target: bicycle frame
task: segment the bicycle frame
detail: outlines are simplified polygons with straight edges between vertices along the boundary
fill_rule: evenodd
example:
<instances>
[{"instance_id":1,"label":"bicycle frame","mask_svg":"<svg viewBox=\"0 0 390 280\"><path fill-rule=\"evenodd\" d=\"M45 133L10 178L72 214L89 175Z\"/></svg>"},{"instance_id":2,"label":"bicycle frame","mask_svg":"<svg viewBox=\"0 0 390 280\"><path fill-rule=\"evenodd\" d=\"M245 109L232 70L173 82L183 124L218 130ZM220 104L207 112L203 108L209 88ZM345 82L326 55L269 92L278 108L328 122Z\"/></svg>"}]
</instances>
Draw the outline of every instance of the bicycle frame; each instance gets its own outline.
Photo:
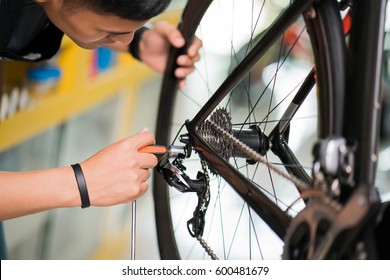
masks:
<instances>
[{"instance_id":1,"label":"bicycle frame","mask_svg":"<svg viewBox=\"0 0 390 280\"><path fill-rule=\"evenodd\" d=\"M378 196L374 195L375 175L376 169L381 97L381 76L385 13L387 0L369 1L363 0L354 0L352 15L352 23L348 47L347 78L345 82L346 89L328 92L330 98L339 102L333 113L335 122L330 125L325 134L341 137L352 143L369 143L370 149L354 160L354 181L355 195L349 195L350 203L346 203L346 209L340 217L339 230L354 228L360 230L369 216L378 209ZM260 191L254 183L248 180L236 169L214 151L202 138L197 131L202 122L204 122L225 96L241 81L267 49L289 26L292 22L308 9L313 2L323 0L296 0L281 15L268 30L248 55L222 84L194 118L185 122L191 140L191 144L235 190L262 219L266 222L282 240L291 221L291 217ZM294 156L285 143L284 135L289 123L280 123L275 126L282 129L274 129L271 135L278 145L278 155L284 164L293 166L296 161ZM297 94L298 106L303 102L315 82L313 73L310 73L306 81ZM362 205L358 204L358 200L363 198L369 203L361 208L355 219L349 223L347 218L353 209ZM191 4L201 6L206 10L213 0L191 1L184 13L191 11ZM291 172L310 184L310 179L302 169L292 169L288 172ZM188 42L195 35L186 31L186 26L180 26L183 34ZM194 22L199 22L203 13L191 15ZM178 53L184 52L186 48L179 50L174 50L170 59L177 57ZM164 126L164 116L158 115L159 125ZM354 108L364 108L363 112L354 110Z\"/></svg>"},{"instance_id":2,"label":"bicycle frame","mask_svg":"<svg viewBox=\"0 0 390 280\"><path fill-rule=\"evenodd\" d=\"M275 232L282 239L291 220L291 218L272 201L261 192L259 191L257 186L250 182L239 172L218 155L197 133L197 128L209 115L218 105L223 98L233 89L236 84L242 80L246 73L251 70L255 63L264 53L271 44L275 42L288 26L302 14L304 10L308 8L312 1L300 0L302 1L296 1L287 9L284 12L270 28L248 55L236 68L232 73L229 79L224 81L218 89L205 105L194 118L186 123L187 129L193 142L193 146L196 150L201 151L202 156L215 167L218 172L223 175L224 179L242 196L255 211ZM210 1L202 1L207 2L206 7L212 2ZM289 153L286 149L284 154ZM185 28L183 32L185 35Z\"/></svg>"},{"instance_id":3,"label":"bicycle frame","mask_svg":"<svg viewBox=\"0 0 390 280\"><path fill-rule=\"evenodd\" d=\"M354 5L349 52L348 72L350 73L347 82L347 89L345 97L345 103L348 104L344 109L344 123L342 135L347 139L354 139L359 143L369 143L370 149L365 151L361 158L356 158L355 164L356 184L361 184L368 187L373 187L375 183L375 175L377 159L377 152L379 129L380 110L382 98L381 90L382 64L382 59L384 35L385 15L387 0L369 1L355 0ZM373 113L375 121L371 122L367 122L370 118ZM359 112L352 109L357 107L365 109ZM352 118L356 122L347 122ZM362 170L368 171L370 172L362 172Z\"/></svg>"}]
</instances>

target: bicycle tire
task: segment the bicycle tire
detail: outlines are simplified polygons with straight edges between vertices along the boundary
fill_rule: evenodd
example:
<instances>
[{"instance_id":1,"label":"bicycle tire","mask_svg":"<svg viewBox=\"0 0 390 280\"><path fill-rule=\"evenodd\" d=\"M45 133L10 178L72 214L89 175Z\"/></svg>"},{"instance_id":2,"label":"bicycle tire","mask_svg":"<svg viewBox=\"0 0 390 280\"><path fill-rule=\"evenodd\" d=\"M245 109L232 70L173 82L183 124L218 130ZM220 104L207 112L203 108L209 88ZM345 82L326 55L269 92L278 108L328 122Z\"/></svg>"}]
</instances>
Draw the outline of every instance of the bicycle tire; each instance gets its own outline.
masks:
<instances>
[{"instance_id":1,"label":"bicycle tire","mask_svg":"<svg viewBox=\"0 0 390 280\"><path fill-rule=\"evenodd\" d=\"M340 117L337 112L336 106L343 106L342 102L335 102L337 96L344 91L345 63L345 41L337 1L316 1L305 13L305 20L311 43L316 70L316 89L318 97L318 121L319 125L317 133L319 138L324 138L330 135L339 134L341 130ZM172 222L172 215L170 203L169 188L162 176L156 172L153 181L153 191L158 242L161 259L182 259L186 258L180 250L180 246L176 245L178 238L175 234L175 227ZM176 59L186 48L179 50L173 49L169 58L164 76L162 87L157 122L156 143L171 143L173 130L173 117L175 113L175 105L180 95L177 87L178 81L173 74L176 67ZM184 10L179 27L187 41L190 42L198 29L202 18L211 8L212 1L194 1L190 0ZM223 253L224 258L240 258ZM245 43L245 48L252 43ZM309 12L315 13L309 16ZM183 124L186 119L182 118ZM248 258L252 258L251 253ZM338 69L337 73L334 69Z\"/></svg>"}]
</instances>

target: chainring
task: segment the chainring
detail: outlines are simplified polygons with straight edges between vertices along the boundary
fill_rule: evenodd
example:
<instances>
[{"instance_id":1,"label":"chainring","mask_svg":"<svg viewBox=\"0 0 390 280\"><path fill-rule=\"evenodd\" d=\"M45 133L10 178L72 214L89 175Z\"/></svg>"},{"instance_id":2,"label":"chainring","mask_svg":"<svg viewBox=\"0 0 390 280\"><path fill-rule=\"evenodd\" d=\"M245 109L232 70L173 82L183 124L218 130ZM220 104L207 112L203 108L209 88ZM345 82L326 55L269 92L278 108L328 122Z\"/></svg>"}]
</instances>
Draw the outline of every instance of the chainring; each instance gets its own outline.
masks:
<instances>
[{"instance_id":1,"label":"chainring","mask_svg":"<svg viewBox=\"0 0 390 280\"><path fill-rule=\"evenodd\" d=\"M318 201L312 202L293 219L287 231L285 238L285 242L283 254L283 259L291 260L308 259L312 259L316 252L319 244L327 233L338 213L337 207L333 206L331 203L327 203L319 199Z\"/></svg>"}]
</instances>

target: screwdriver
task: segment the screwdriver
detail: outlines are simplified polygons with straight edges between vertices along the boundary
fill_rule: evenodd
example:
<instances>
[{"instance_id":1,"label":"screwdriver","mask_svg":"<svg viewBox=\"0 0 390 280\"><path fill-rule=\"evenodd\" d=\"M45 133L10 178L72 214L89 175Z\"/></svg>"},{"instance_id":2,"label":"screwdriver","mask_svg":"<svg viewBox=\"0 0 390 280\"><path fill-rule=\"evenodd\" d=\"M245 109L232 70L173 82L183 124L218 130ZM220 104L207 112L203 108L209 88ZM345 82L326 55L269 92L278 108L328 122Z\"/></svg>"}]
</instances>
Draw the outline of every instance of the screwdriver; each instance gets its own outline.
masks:
<instances>
[{"instance_id":1,"label":"screwdriver","mask_svg":"<svg viewBox=\"0 0 390 280\"><path fill-rule=\"evenodd\" d=\"M167 152L167 148L165 146L161 145L148 145L150 146L145 146L139 149L138 151L141 153L151 153L156 155L165 154Z\"/></svg>"},{"instance_id":2,"label":"screwdriver","mask_svg":"<svg viewBox=\"0 0 390 280\"><path fill-rule=\"evenodd\" d=\"M132 203L132 221L131 242L131 260L135 260L135 253L136 233L136 201L135 199ZM157 155L165 154L167 152L167 148L165 146L161 145L148 145L150 146L145 146L139 149L138 152L143 153L151 153Z\"/></svg>"}]
</instances>

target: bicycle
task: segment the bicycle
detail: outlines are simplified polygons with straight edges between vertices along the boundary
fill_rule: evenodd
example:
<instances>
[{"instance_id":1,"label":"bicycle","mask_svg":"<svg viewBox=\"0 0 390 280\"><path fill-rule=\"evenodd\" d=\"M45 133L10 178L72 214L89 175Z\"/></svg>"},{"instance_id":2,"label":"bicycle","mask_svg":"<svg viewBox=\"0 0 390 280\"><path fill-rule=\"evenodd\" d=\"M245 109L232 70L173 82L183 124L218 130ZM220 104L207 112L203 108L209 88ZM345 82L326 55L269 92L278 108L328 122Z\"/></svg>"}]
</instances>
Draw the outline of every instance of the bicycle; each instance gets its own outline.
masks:
<instances>
[{"instance_id":1,"label":"bicycle","mask_svg":"<svg viewBox=\"0 0 390 280\"><path fill-rule=\"evenodd\" d=\"M390 232L385 225L390 213L387 203L382 202L375 181L381 98L381 76L386 0L370 1L303 0L279 1L189 0L183 12L179 27L188 42L196 35L203 40L202 61L197 63L197 70L188 80L185 90L179 90L173 74L176 58L186 49L172 50L163 81L157 123L156 142L170 144L169 152L161 158L153 182L156 222L161 259L205 258L244 259L282 258L287 259L366 259L389 258L389 243L384 236ZM229 31L240 31L224 38ZM225 38L228 46L222 47Z\"/></svg>"}]
</instances>

